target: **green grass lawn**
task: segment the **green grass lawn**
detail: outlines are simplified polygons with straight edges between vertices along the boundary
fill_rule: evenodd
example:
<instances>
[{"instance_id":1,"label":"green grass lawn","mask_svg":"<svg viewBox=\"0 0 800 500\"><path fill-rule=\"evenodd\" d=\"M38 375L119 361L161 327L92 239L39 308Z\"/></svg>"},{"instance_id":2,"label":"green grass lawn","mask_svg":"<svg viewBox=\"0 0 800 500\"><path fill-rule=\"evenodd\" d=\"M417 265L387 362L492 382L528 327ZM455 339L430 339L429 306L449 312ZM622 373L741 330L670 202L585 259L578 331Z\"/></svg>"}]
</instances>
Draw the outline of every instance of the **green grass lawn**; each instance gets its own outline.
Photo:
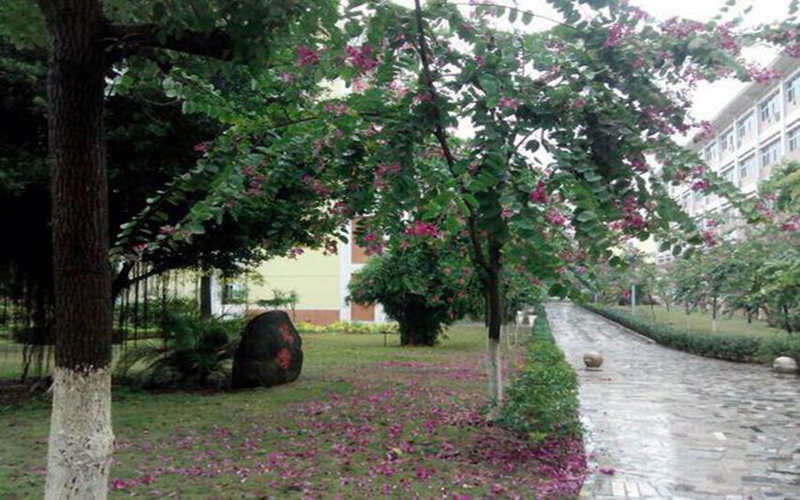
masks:
<instances>
[{"instance_id":1,"label":"green grass lawn","mask_svg":"<svg viewBox=\"0 0 800 500\"><path fill-rule=\"evenodd\" d=\"M382 335L304 334L304 370L298 382L274 388L214 394L190 393L151 394L119 388L114 392L113 419L117 443L112 470L112 497L237 498L413 498L477 498L511 496L533 499L535 492L560 491L546 476L547 466L566 467L536 457L558 455L557 450L530 451L532 445L509 433L487 425L481 413L486 401L487 384L482 361L485 342L483 327L459 326L448 332L449 338L436 348L401 348L393 335L387 348ZM44 398L0 413L0 499L40 498L43 488L49 409ZM521 359L521 348L506 356L512 365Z\"/></svg>"},{"instance_id":2,"label":"green grass lawn","mask_svg":"<svg viewBox=\"0 0 800 500\"><path fill-rule=\"evenodd\" d=\"M699 311L693 312L687 317L683 308L672 307L669 311L663 306L652 307L644 305L635 306L635 316L661 323L667 324L678 330L712 334L713 333L711 313ZM717 325L717 334L741 334L766 337L767 338L784 337L788 334L783 330L771 327L764 322L753 319L752 323L748 323L744 317L735 314L732 318L718 314ZM609 309L622 311L631 314L631 306L604 306Z\"/></svg>"}]
</instances>

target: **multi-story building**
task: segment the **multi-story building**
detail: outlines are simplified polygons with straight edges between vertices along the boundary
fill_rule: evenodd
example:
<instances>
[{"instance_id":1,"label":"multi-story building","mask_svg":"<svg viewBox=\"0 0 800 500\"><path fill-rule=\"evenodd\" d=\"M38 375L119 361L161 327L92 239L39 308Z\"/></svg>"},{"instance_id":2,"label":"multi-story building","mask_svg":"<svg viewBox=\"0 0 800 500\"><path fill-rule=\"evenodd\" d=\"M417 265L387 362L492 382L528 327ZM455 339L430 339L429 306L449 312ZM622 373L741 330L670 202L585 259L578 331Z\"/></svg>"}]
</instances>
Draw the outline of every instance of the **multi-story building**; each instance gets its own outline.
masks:
<instances>
[{"instance_id":1,"label":"multi-story building","mask_svg":"<svg viewBox=\"0 0 800 500\"><path fill-rule=\"evenodd\" d=\"M785 159L800 159L800 61L782 55L770 65L781 77L766 83L750 83L721 110L711 122L716 135L695 140L687 146L701 155L709 167L736 186L746 195L754 195L757 191L758 184L771 176L773 169ZM723 220L723 230L731 230L737 223L737 215L726 199L694 191L687 185L670 187L671 193L688 214L699 218L708 215L713 215ZM670 260L669 253L658 255L658 262Z\"/></svg>"},{"instance_id":2,"label":"multi-story building","mask_svg":"<svg viewBox=\"0 0 800 500\"><path fill-rule=\"evenodd\" d=\"M292 311L295 321L306 321L317 324L326 324L338 321L383 322L388 321L380 304L362 305L347 301L349 280L369 259L364 248L354 243L351 225L347 243L339 242L336 254L327 254L320 250L307 250L293 258L285 257L271 259L253 270L258 279L239 278L222 284L216 279L212 287L212 310L216 315L229 314L235 315L264 308L258 305L260 301L272 298L276 290L286 293L295 293L298 300Z\"/></svg>"}]
</instances>

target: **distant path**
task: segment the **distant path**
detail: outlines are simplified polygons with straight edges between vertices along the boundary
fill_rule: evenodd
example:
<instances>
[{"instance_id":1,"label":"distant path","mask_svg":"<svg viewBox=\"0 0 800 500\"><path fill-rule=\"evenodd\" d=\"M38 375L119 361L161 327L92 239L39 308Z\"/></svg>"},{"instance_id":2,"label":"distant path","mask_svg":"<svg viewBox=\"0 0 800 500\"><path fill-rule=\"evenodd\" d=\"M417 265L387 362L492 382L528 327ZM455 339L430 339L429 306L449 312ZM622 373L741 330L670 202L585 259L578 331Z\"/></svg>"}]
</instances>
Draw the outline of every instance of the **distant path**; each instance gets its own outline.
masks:
<instances>
[{"instance_id":1,"label":"distant path","mask_svg":"<svg viewBox=\"0 0 800 500\"><path fill-rule=\"evenodd\" d=\"M766 367L707 359L654 345L598 316L567 303L551 303L547 308L555 338L579 373L581 409L588 430L590 459L597 463L599 468L615 470L613 475L595 474L584 488L586 498L757 499L800 499L800 377L776 376ZM605 361L601 371L585 371L581 356L591 349L603 354Z\"/></svg>"}]
</instances>

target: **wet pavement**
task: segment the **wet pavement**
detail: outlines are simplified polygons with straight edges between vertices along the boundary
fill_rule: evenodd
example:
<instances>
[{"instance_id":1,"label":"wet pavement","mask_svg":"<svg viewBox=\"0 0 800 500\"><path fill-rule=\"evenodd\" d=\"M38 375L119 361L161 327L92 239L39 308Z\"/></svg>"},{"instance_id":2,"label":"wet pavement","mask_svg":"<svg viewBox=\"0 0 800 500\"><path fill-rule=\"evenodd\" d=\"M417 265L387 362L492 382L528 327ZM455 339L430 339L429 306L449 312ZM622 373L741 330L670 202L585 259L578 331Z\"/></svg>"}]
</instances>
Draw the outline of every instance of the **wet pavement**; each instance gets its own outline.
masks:
<instances>
[{"instance_id":1,"label":"wet pavement","mask_svg":"<svg viewBox=\"0 0 800 500\"><path fill-rule=\"evenodd\" d=\"M550 303L547 308L555 338L579 374L581 410L588 431L587 450L596 469L584 487L582 498L759 499L800 499L800 377L773 374L770 368L703 358L659 346L599 316L567 303ZM582 355L593 350L605 356L601 371L588 371L583 366Z\"/></svg>"}]
</instances>

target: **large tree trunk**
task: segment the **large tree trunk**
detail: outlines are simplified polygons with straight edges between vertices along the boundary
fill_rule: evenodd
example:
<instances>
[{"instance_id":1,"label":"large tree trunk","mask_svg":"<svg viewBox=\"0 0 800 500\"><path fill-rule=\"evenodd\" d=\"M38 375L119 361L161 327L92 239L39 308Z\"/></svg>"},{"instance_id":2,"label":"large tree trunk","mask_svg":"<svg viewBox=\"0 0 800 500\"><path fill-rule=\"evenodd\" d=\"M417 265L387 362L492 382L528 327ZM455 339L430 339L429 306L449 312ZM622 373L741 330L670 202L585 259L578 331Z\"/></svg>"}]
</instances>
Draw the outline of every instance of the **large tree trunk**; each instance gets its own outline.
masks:
<instances>
[{"instance_id":1,"label":"large tree trunk","mask_svg":"<svg viewBox=\"0 0 800 500\"><path fill-rule=\"evenodd\" d=\"M48 86L49 106L49 129L53 206L52 212L56 330L56 359L45 499L74 499L89 500L106 498L113 439L110 415L110 373L112 316L111 299L111 271L109 263L108 212L107 182L103 144L104 52L100 43L104 22L99 2L95 0L39 0L40 5L47 21L51 45Z\"/></svg>"}]
</instances>

